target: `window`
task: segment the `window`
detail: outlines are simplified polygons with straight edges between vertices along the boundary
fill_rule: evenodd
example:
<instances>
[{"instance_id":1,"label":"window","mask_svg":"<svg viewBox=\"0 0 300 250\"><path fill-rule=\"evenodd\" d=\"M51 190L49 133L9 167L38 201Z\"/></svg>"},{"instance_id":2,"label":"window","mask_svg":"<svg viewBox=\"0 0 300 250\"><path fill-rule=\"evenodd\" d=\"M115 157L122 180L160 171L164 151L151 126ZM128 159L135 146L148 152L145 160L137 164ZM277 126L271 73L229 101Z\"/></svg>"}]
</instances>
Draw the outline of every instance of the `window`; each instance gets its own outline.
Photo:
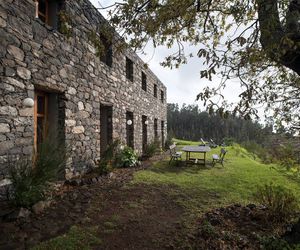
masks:
<instances>
[{"instance_id":1,"label":"window","mask_svg":"<svg viewBox=\"0 0 300 250\"><path fill-rule=\"evenodd\" d=\"M105 35L101 35L100 38L101 41L103 46L104 51L101 51L100 60L104 63L110 67L112 66L112 42L107 39L107 38L103 36Z\"/></svg>"},{"instance_id":2,"label":"window","mask_svg":"<svg viewBox=\"0 0 300 250\"><path fill-rule=\"evenodd\" d=\"M154 97L157 98L157 86L158 85L154 84Z\"/></svg>"},{"instance_id":3,"label":"window","mask_svg":"<svg viewBox=\"0 0 300 250\"><path fill-rule=\"evenodd\" d=\"M131 81L133 81L133 63L130 59L126 57L126 78L130 80Z\"/></svg>"},{"instance_id":4,"label":"window","mask_svg":"<svg viewBox=\"0 0 300 250\"><path fill-rule=\"evenodd\" d=\"M162 89L161 92L161 102L164 103L164 93Z\"/></svg>"},{"instance_id":5,"label":"window","mask_svg":"<svg viewBox=\"0 0 300 250\"><path fill-rule=\"evenodd\" d=\"M147 91L147 77L145 73L143 71L142 74L142 89L145 91Z\"/></svg>"},{"instance_id":6,"label":"window","mask_svg":"<svg viewBox=\"0 0 300 250\"><path fill-rule=\"evenodd\" d=\"M56 29L58 28L59 22L59 13L62 8L63 2L63 0L36 0L36 17L37 17L45 23L50 26Z\"/></svg>"}]
</instances>

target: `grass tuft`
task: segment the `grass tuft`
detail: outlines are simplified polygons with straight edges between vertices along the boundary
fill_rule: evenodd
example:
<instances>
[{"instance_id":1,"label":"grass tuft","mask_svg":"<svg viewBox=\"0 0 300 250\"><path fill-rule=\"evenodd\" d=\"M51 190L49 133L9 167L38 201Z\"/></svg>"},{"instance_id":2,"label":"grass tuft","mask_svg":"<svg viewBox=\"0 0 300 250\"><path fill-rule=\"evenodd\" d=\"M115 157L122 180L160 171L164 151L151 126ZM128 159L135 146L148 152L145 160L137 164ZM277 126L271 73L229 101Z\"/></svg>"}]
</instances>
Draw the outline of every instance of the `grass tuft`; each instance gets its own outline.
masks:
<instances>
[{"instance_id":1,"label":"grass tuft","mask_svg":"<svg viewBox=\"0 0 300 250\"><path fill-rule=\"evenodd\" d=\"M93 245L101 244L101 240L96 236L97 228L98 227L88 228L82 228L77 226L73 226L69 231L69 232L63 235L42 243L31 249L34 250L62 250L60 249L69 250L88 250L93 249Z\"/></svg>"}]
</instances>

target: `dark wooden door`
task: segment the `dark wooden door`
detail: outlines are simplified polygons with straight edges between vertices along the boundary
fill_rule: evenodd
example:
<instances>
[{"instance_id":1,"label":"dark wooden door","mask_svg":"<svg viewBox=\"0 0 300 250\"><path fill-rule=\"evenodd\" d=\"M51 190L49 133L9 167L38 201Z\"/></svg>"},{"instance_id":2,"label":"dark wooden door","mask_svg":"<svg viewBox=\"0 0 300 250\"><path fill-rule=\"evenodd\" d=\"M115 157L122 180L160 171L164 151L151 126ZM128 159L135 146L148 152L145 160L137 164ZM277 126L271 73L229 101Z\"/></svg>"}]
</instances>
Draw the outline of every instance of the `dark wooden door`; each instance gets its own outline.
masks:
<instances>
[{"instance_id":1,"label":"dark wooden door","mask_svg":"<svg viewBox=\"0 0 300 250\"><path fill-rule=\"evenodd\" d=\"M130 148L134 149L134 127L133 112L126 112L126 136L127 146L132 147Z\"/></svg>"},{"instance_id":2,"label":"dark wooden door","mask_svg":"<svg viewBox=\"0 0 300 250\"><path fill-rule=\"evenodd\" d=\"M104 153L108 146L112 141L112 129L113 131L112 122L112 106L101 105L100 108L100 151L101 155Z\"/></svg>"},{"instance_id":3,"label":"dark wooden door","mask_svg":"<svg viewBox=\"0 0 300 250\"><path fill-rule=\"evenodd\" d=\"M40 91L35 91L34 113L34 147L36 152L38 152L39 146L46 138L48 131L48 126L49 128L48 121L48 94L44 92Z\"/></svg>"}]
</instances>

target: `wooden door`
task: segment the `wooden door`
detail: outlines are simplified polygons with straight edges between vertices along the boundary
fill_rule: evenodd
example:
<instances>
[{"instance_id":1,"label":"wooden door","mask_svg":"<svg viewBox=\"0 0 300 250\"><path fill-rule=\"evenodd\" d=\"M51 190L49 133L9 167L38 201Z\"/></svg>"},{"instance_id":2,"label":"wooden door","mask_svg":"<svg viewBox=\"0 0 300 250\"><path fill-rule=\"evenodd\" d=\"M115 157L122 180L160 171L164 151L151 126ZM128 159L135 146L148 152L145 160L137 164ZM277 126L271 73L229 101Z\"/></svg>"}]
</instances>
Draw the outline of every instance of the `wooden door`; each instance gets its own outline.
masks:
<instances>
[{"instance_id":1,"label":"wooden door","mask_svg":"<svg viewBox=\"0 0 300 250\"><path fill-rule=\"evenodd\" d=\"M112 142L113 127L112 120L112 106L101 105L100 108L100 154L103 155L103 154L106 150L109 144L113 143Z\"/></svg>"},{"instance_id":2,"label":"wooden door","mask_svg":"<svg viewBox=\"0 0 300 250\"><path fill-rule=\"evenodd\" d=\"M36 152L38 152L39 148L39 146L45 139L47 135L48 129L48 95L44 92L40 91L36 91L35 93L34 118L34 147Z\"/></svg>"},{"instance_id":3,"label":"wooden door","mask_svg":"<svg viewBox=\"0 0 300 250\"><path fill-rule=\"evenodd\" d=\"M134 129L133 112L128 112L130 111L126 112L126 136L127 146L132 147L130 148L134 149ZM132 122L129 122L130 121Z\"/></svg>"}]
</instances>

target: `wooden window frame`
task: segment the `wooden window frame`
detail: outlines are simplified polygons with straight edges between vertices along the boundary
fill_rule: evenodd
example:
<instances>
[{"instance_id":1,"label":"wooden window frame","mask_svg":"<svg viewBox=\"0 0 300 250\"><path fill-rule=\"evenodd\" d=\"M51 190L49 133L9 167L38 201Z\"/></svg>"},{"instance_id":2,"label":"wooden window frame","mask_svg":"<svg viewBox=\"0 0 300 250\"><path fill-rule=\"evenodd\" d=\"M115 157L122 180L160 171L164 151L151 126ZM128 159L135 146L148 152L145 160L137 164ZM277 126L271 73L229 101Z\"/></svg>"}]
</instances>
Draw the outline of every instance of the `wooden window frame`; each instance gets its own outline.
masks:
<instances>
[{"instance_id":1,"label":"wooden window frame","mask_svg":"<svg viewBox=\"0 0 300 250\"><path fill-rule=\"evenodd\" d=\"M45 18L45 22L48 26L49 24L49 4L48 0L45 0L45 14L39 11L39 8L40 0L36 0L36 18L40 18L40 16L44 17Z\"/></svg>"},{"instance_id":2,"label":"wooden window frame","mask_svg":"<svg viewBox=\"0 0 300 250\"><path fill-rule=\"evenodd\" d=\"M43 139L46 138L48 130L48 94L42 91L37 90L35 91L34 102L34 148L36 153L38 149L37 140L37 129L38 125L37 123L38 117L42 117L44 118L43 127L43 133L42 135ZM38 97L40 96L44 97L44 113L38 113Z\"/></svg>"}]
</instances>

